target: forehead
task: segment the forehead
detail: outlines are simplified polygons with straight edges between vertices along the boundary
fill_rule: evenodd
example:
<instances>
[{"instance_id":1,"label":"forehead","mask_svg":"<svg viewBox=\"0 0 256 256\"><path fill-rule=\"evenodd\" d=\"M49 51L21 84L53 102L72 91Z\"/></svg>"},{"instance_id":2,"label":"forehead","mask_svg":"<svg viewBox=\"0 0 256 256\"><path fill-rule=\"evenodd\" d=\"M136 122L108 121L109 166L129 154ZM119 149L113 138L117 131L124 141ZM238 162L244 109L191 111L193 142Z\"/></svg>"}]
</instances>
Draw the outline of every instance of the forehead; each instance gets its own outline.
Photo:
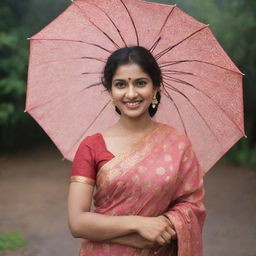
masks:
<instances>
[{"instance_id":1,"label":"forehead","mask_svg":"<svg viewBox=\"0 0 256 256\"><path fill-rule=\"evenodd\" d=\"M140 66L134 63L130 64L127 64L119 66L116 71L113 77L113 79L126 79L129 77L131 77L133 79L135 79L137 77L143 77L150 78L148 74L143 71Z\"/></svg>"}]
</instances>

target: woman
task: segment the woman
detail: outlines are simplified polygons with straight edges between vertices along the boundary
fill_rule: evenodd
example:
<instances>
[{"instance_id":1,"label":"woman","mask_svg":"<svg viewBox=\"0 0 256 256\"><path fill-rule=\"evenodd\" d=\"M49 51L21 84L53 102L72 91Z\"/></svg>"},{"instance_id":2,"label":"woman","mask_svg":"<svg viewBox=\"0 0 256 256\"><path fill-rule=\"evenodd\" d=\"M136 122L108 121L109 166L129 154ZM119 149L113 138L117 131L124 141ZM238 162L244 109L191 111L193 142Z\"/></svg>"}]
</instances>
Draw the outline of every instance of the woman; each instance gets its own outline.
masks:
<instances>
[{"instance_id":1,"label":"woman","mask_svg":"<svg viewBox=\"0 0 256 256\"><path fill-rule=\"evenodd\" d=\"M203 174L188 138L182 133L170 126L153 121L152 117L156 112L160 99L161 73L160 69L151 53L141 46L120 48L110 56L106 64L102 81L109 93L116 110L120 115L119 121L111 127L102 133L97 133L86 137L79 146L73 161L68 205L69 215L69 226L74 237L83 238L79 256L95 255L130 256L140 255L185 256L202 255L202 229L205 217L204 200ZM90 212L92 196L94 200L95 212ZM93 197L93 190L95 183L97 189Z\"/></svg>"}]
</instances>

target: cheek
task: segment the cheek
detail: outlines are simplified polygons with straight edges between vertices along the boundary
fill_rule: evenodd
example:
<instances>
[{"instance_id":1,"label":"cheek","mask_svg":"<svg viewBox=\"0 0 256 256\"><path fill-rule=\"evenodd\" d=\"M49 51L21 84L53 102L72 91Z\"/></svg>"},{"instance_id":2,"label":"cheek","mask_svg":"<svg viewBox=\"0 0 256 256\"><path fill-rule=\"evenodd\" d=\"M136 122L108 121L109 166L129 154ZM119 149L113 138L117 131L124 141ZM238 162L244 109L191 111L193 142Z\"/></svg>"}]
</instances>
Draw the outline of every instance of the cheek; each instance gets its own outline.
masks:
<instances>
[{"instance_id":1,"label":"cheek","mask_svg":"<svg viewBox=\"0 0 256 256\"><path fill-rule=\"evenodd\" d=\"M115 99L120 99L124 96L123 95L122 91L116 90L112 90L112 97Z\"/></svg>"},{"instance_id":2,"label":"cheek","mask_svg":"<svg viewBox=\"0 0 256 256\"><path fill-rule=\"evenodd\" d=\"M147 89L145 89L145 90L141 92L141 96L142 94L145 99L150 99L150 101L153 97L154 93L154 91Z\"/></svg>"}]
</instances>

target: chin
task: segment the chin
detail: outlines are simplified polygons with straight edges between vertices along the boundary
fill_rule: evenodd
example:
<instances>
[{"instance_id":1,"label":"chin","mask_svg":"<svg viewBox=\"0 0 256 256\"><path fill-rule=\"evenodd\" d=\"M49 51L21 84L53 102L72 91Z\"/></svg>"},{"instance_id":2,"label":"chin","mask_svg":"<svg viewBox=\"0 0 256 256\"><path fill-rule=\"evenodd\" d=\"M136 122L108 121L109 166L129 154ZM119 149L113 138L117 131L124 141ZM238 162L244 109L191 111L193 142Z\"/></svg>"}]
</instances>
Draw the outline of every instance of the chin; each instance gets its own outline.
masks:
<instances>
[{"instance_id":1,"label":"chin","mask_svg":"<svg viewBox=\"0 0 256 256\"><path fill-rule=\"evenodd\" d=\"M136 112L134 111L133 113L129 112L130 113L126 112L122 112L122 116L126 116L126 117L134 119L135 118L139 118L146 115L146 111L142 112L140 111Z\"/></svg>"}]
</instances>

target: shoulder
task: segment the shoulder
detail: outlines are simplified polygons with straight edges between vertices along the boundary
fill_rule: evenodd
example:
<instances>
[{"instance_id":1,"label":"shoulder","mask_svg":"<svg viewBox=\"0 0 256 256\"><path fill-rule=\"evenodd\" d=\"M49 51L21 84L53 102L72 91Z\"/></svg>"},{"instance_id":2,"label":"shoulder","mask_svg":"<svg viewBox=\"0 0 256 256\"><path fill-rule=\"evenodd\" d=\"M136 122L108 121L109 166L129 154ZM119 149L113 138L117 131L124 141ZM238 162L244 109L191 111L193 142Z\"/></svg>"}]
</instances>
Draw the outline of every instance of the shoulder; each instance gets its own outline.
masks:
<instances>
[{"instance_id":1,"label":"shoulder","mask_svg":"<svg viewBox=\"0 0 256 256\"><path fill-rule=\"evenodd\" d=\"M100 133L96 133L94 134L86 136L84 139L83 138L80 144L80 146L84 147L95 148L95 144L96 146L101 139L101 135Z\"/></svg>"}]
</instances>

